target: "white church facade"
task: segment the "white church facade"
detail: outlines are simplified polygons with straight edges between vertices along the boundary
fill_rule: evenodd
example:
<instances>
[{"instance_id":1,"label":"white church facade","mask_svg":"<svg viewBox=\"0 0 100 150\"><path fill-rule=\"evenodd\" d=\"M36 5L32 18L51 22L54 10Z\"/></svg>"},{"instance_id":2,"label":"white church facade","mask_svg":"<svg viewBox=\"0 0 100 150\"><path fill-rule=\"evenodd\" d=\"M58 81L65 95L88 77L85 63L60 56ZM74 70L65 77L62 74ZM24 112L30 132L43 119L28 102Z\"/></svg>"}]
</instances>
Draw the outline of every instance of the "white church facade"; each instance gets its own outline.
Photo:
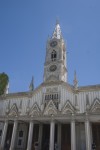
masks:
<instances>
[{"instance_id":1,"label":"white church facade","mask_svg":"<svg viewBox=\"0 0 100 150\"><path fill-rule=\"evenodd\" d=\"M46 46L46 54L44 66L44 80L42 84L35 89L33 89L33 82L30 86L30 91L26 92L14 93L10 93L0 96L0 150L91 150L93 146L93 141L95 144L96 150L100 150L100 85L86 86L78 86L76 75L75 73L74 78L74 84L70 85L67 80L67 67L66 60L67 62L66 52L66 48L64 40L61 31L59 23L57 23L54 31L52 37L48 39Z\"/></svg>"}]
</instances>

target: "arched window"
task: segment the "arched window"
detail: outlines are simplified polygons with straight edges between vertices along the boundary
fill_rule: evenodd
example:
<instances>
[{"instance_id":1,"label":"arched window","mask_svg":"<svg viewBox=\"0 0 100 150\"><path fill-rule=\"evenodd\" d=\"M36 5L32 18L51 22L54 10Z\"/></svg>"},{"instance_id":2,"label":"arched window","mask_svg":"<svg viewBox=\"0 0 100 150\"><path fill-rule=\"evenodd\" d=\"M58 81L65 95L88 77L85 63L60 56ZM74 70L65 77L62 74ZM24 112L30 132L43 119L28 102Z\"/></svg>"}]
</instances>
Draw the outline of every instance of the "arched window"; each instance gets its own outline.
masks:
<instances>
[{"instance_id":1,"label":"arched window","mask_svg":"<svg viewBox=\"0 0 100 150\"><path fill-rule=\"evenodd\" d=\"M57 54L55 50L53 50L51 54L51 60L54 61L56 60L57 56Z\"/></svg>"}]
</instances>

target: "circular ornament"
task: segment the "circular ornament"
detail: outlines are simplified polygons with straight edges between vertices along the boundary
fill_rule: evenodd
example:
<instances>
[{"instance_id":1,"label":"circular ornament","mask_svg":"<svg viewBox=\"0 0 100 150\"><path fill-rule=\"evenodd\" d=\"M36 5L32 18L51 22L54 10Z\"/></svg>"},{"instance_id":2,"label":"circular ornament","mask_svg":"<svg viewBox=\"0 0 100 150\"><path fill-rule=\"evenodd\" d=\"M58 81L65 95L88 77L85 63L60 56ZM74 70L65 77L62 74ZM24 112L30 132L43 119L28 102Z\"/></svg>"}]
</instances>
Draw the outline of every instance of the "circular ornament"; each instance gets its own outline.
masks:
<instances>
[{"instance_id":1,"label":"circular ornament","mask_svg":"<svg viewBox=\"0 0 100 150\"><path fill-rule=\"evenodd\" d=\"M57 66L55 65L51 65L50 68L49 68L51 72L55 71L57 68Z\"/></svg>"},{"instance_id":2,"label":"circular ornament","mask_svg":"<svg viewBox=\"0 0 100 150\"><path fill-rule=\"evenodd\" d=\"M52 41L50 44L51 47L55 47L57 45L57 41Z\"/></svg>"}]
</instances>

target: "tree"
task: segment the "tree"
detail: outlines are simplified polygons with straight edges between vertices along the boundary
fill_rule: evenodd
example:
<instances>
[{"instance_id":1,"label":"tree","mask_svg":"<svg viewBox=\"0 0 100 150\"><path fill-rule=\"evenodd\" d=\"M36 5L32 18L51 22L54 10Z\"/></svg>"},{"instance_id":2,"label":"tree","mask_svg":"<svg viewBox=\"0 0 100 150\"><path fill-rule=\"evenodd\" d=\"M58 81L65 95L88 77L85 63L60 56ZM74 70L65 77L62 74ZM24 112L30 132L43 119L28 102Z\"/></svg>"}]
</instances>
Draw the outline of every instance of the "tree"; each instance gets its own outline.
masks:
<instances>
[{"instance_id":1,"label":"tree","mask_svg":"<svg viewBox=\"0 0 100 150\"><path fill-rule=\"evenodd\" d=\"M0 73L0 95L3 95L5 92L7 84L8 86L9 79L8 75L3 72L4 73Z\"/></svg>"}]
</instances>

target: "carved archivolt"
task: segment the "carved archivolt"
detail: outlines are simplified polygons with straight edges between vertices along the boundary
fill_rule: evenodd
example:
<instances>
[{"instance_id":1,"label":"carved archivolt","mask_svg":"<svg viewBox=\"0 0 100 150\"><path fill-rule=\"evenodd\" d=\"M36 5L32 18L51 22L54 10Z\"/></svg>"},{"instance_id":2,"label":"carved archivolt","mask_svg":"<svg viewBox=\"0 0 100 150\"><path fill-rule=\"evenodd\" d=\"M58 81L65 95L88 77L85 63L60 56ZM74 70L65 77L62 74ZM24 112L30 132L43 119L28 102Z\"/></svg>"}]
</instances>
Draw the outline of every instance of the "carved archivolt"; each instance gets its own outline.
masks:
<instances>
[{"instance_id":1,"label":"carved archivolt","mask_svg":"<svg viewBox=\"0 0 100 150\"><path fill-rule=\"evenodd\" d=\"M46 115L56 115L57 113L57 109L55 105L52 100L50 100L47 105L45 109L43 114Z\"/></svg>"}]
</instances>

